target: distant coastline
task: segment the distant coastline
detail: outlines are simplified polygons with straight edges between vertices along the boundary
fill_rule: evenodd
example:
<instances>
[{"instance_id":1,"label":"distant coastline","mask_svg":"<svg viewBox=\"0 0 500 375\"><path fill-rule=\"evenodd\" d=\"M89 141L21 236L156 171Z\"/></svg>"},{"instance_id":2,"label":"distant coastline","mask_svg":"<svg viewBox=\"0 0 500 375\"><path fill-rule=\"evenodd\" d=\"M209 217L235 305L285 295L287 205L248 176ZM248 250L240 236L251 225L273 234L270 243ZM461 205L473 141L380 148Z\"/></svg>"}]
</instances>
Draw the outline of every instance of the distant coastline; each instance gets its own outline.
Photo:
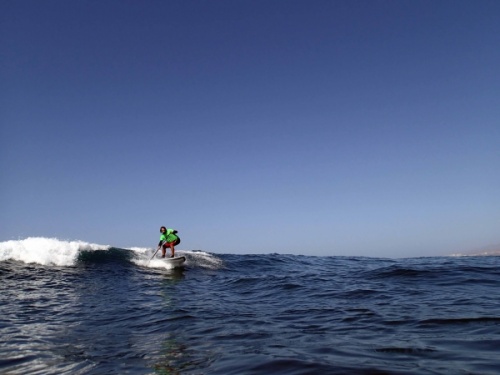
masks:
<instances>
[{"instance_id":1,"label":"distant coastline","mask_svg":"<svg viewBox=\"0 0 500 375\"><path fill-rule=\"evenodd\" d=\"M495 247L480 249L482 250L476 250L465 253L454 253L450 255L453 256L500 256L500 246L495 246Z\"/></svg>"}]
</instances>

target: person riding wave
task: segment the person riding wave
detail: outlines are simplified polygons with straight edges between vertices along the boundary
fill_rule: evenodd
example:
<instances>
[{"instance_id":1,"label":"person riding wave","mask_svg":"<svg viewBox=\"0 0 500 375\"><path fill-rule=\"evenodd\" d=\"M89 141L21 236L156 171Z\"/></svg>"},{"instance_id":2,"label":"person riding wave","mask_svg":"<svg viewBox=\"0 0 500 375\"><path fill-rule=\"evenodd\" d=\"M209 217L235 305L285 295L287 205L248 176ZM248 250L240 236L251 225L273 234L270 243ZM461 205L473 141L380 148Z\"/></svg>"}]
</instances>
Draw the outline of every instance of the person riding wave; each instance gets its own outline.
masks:
<instances>
[{"instance_id":1,"label":"person riding wave","mask_svg":"<svg viewBox=\"0 0 500 375\"><path fill-rule=\"evenodd\" d=\"M171 250L171 257L173 258L175 254L175 250L174 246L178 245L180 243L180 239L177 235L177 230L173 229L167 229L166 227L162 226L160 229L161 234L160 241L158 245L158 250L161 246L162 250L162 258L165 258L166 253L166 249L168 246Z\"/></svg>"}]
</instances>

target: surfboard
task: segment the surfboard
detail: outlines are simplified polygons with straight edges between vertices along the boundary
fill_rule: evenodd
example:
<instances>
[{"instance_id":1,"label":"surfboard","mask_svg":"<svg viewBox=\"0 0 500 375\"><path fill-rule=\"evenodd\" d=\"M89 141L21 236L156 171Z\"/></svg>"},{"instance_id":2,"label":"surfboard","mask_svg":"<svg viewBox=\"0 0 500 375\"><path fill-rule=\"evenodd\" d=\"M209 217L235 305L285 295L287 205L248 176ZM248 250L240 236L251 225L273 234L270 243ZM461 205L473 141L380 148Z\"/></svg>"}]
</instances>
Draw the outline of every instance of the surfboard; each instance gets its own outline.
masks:
<instances>
[{"instance_id":1,"label":"surfboard","mask_svg":"<svg viewBox=\"0 0 500 375\"><path fill-rule=\"evenodd\" d=\"M178 256L180 257L168 258L162 258L164 261L170 264L175 268L180 267L182 267L186 259L184 256Z\"/></svg>"}]
</instances>

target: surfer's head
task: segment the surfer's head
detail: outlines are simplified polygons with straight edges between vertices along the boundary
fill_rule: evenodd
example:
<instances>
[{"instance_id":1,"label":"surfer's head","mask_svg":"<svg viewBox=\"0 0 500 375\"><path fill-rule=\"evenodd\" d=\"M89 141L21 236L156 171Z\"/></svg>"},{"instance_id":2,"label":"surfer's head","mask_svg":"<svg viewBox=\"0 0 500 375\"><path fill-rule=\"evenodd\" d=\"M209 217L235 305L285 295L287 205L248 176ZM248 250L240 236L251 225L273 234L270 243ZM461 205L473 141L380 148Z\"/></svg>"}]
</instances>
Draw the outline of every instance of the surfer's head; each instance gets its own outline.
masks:
<instances>
[{"instance_id":1,"label":"surfer's head","mask_svg":"<svg viewBox=\"0 0 500 375\"><path fill-rule=\"evenodd\" d=\"M166 232L166 227L162 226L160 229L160 232L163 232L161 233Z\"/></svg>"}]
</instances>

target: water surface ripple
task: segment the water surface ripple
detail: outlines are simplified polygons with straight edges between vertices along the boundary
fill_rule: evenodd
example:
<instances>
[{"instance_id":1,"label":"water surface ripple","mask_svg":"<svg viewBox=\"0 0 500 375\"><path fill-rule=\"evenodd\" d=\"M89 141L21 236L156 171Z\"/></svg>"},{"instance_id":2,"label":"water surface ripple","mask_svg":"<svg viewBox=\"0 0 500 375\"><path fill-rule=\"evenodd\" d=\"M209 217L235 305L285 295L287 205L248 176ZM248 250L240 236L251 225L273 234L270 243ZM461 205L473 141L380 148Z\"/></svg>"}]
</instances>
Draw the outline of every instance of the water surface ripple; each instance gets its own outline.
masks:
<instances>
[{"instance_id":1,"label":"water surface ripple","mask_svg":"<svg viewBox=\"0 0 500 375\"><path fill-rule=\"evenodd\" d=\"M276 255L217 255L191 251L184 254L188 259L186 268L178 271L152 267L137 262L137 255L130 250L112 249L81 252L72 266L39 265L10 260L0 261L0 373L12 374L296 374L498 374L500 367L498 352L500 345L500 257L460 257L392 259Z\"/></svg>"}]
</instances>

